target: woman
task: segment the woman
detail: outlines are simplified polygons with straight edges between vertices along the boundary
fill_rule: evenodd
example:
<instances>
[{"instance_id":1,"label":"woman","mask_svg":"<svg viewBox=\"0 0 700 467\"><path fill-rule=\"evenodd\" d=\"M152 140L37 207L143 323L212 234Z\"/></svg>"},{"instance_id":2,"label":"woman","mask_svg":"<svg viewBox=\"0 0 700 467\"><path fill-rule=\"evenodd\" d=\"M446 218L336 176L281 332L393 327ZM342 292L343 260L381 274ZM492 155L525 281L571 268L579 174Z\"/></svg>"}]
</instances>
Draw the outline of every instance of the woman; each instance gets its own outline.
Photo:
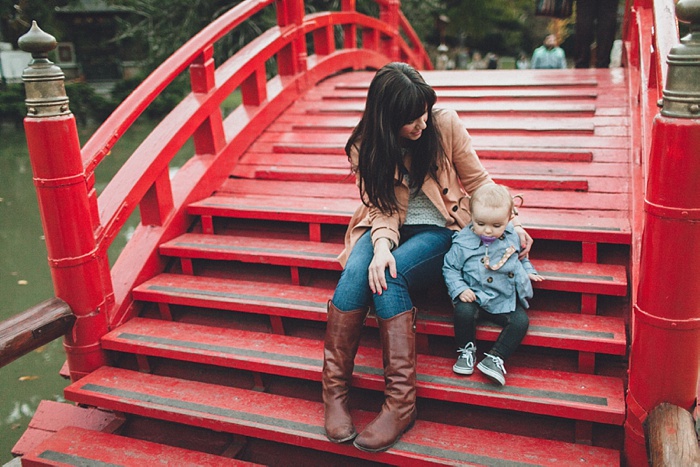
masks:
<instances>
[{"instance_id":1,"label":"woman","mask_svg":"<svg viewBox=\"0 0 700 467\"><path fill-rule=\"evenodd\" d=\"M338 444L355 438L354 445L364 451L377 452L389 449L416 420L416 395L415 310L409 293L417 286L442 281L443 257L450 247L453 232L467 225L470 219L464 202L465 194L493 181L483 167L471 145L471 140L455 111L433 110L437 95L414 68L404 63L390 63L379 70L371 82L363 115L350 137L345 149L356 177L363 204L358 208L350 222L345 239L345 249L338 258L344 268L332 299L329 303L322 378L326 436ZM348 408L349 386L364 320L372 304L378 319L383 354L385 385L385 401L378 416L357 436ZM530 236L519 226L518 231L525 256L533 243Z\"/></svg>"}]
</instances>

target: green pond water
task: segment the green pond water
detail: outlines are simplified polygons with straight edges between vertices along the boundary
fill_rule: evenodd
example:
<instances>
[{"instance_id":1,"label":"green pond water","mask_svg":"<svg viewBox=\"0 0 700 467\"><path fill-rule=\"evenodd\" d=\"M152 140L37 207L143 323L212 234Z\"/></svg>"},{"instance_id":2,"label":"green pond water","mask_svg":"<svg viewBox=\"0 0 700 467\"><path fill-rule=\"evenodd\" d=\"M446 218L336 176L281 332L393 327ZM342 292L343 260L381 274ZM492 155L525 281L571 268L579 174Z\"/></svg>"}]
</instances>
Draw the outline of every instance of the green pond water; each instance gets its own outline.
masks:
<instances>
[{"instance_id":1,"label":"green pond water","mask_svg":"<svg viewBox=\"0 0 700 467\"><path fill-rule=\"evenodd\" d=\"M54 296L43 233L24 132L22 128L3 126L0 130L0 246L0 321L5 320L41 302ZM26 429L41 400L63 401L63 389L69 383L58 374L66 359L61 340L59 339L19 359L0 369L0 466L12 460L11 449ZM150 123L137 123L127 133L100 166L96 174L96 185L99 192L152 127ZM116 256L126 242L137 220L133 218L122 231L110 250L110 259ZM171 172L176 170L177 161L186 159L187 155L193 153L189 141L171 166ZM81 128L80 132L82 145L95 128Z\"/></svg>"}]
</instances>

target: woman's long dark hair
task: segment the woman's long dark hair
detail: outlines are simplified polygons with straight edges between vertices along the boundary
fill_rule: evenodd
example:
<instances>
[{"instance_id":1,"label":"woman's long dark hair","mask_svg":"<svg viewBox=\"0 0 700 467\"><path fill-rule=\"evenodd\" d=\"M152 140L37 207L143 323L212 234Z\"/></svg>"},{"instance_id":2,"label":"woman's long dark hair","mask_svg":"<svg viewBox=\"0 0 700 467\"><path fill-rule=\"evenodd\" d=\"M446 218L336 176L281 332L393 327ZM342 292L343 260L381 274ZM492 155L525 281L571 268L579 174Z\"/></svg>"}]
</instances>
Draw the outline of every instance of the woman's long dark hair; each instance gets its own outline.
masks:
<instances>
[{"instance_id":1,"label":"woman's long dark hair","mask_svg":"<svg viewBox=\"0 0 700 467\"><path fill-rule=\"evenodd\" d=\"M437 180L438 166L444 163L444 152L440 142L439 132L433 122L432 109L436 101L436 93L415 69L408 64L396 62L385 66L378 71L370 84L365 109L358 125L354 129L345 147L346 154L350 157L350 150L354 145L358 146L359 154L358 170L360 177L360 188L363 202L369 202L386 214L392 215L399 208L395 193L395 170L403 168L403 149L408 149L411 156L409 175L411 192L416 193L421 187L427 175ZM421 117L427 111L428 117L427 126L417 141L404 142L403 147L399 134L401 127Z\"/></svg>"}]
</instances>

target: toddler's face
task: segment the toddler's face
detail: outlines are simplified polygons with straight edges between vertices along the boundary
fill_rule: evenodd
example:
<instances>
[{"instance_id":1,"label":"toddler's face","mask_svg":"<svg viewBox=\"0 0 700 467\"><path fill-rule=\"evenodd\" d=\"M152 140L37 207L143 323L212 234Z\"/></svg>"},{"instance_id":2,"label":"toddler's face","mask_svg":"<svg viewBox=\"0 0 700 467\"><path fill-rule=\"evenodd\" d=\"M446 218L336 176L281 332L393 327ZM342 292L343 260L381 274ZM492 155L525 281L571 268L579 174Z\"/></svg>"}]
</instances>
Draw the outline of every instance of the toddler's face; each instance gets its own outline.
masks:
<instances>
[{"instance_id":1,"label":"toddler's face","mask_svg":"<svg viewBox=\"0 0 700 467\"><path fill-rule=\"evenodd\" d=\"M482 236L493 237L498 238L503 234L509 221L510 221L512 214L508 207L494 208L485 206L480 203L475 203L472 207L472 212L473 230L475 234Z\"/></svg>"}]
</instances>

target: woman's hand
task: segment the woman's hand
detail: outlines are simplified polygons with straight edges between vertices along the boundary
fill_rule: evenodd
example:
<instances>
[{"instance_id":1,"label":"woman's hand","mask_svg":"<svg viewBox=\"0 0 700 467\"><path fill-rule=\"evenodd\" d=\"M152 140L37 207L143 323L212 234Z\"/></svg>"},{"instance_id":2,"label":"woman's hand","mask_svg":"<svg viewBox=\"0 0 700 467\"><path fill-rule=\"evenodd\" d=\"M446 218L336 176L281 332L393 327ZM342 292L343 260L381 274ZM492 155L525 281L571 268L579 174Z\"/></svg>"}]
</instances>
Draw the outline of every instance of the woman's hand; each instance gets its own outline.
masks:
<instances>
[{"instance_id":1,"label":"woman's hand","mask_svg":"<svg viewBox=\"0 0 700 467\"><path fill-rule=\"evenodd\" d=\"M397 274L396 269L396 262L391 250L391 241L386 238L379 238L374 244L374 255L368 269L369 286L373 293L381 295L382 291L387 289L385 272L388 266L391 277L395 278Z\"/></svg>"},{"instance_id":2,"label":"woman's hand","mask_svg":"<svg viewBox=\"0 0 700 467\"><path fill-rule=\"evenodd\" d=\"M519 225L514 227L515 231L518 235L520 239L521 246L521 250L519 254L519 259L522 259L528 256L528 255L533 243L533 239L521 225Z\"/></svg>"}]
</instances>

